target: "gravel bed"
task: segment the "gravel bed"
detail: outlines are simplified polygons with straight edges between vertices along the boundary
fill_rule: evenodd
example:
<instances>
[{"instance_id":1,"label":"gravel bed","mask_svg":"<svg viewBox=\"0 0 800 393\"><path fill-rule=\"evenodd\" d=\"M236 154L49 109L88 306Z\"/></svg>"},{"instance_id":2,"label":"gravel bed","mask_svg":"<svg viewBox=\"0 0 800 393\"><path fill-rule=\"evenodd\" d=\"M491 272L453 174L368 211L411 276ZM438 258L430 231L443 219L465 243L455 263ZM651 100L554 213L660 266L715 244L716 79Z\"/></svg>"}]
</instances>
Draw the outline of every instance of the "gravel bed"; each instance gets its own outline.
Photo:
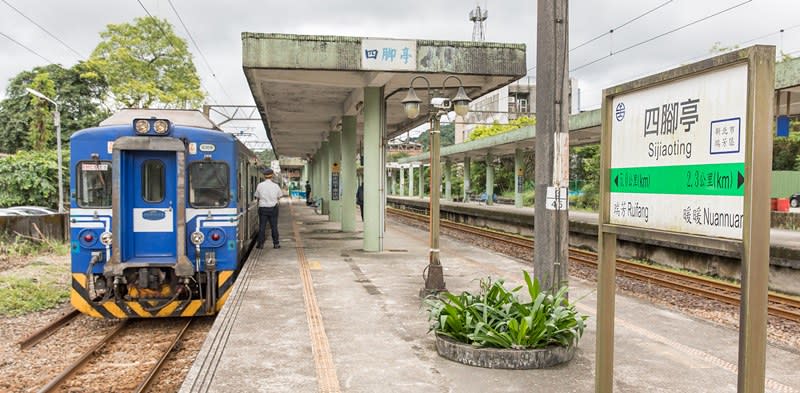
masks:
<instances>
[{"instance_id":1,"label":"gravel bed","mask_svg":"<svg viewBox=\"0 0 800 393\"><path fill-rule=\"evenodd\" d=\"M0 317L0 376L0 392L34 392L45 385L85 352L88 348L102 339L118 322L114 320L104 320L82 315L26 351L21 351L17 343L39 328L46 325L61 314L71 310L69 303L63 303L56 308L17 317ZM90 372L76 375L61 391L68 392L90 392L131 391L155 363L177 333L181 319L148 319L135 321L121 332L123 340L117 340L99 351L98 358L102 363L102 367L87 366ZM213 322L213 317L206 317L194 322L176 349L169 356L151 391L156 392L174 392L179 389ZM68 263L69 256L59 257L58 263ZM63 276L64 286L69 284L69 273ZM32 263L44 257L28 259Z\"/></svg>"},{"instance_id":2,"label":"gravel bed","mask_svg":"<svg viewBox=\"0 0 800 393\"><path fill-rule=\"evenodd\" d=\"M701 319L710 321L735 330L739 328L739 308L727 304L671 289L658 286L618 275L616 279L618 293L643 299L655 304ZM768 339L771 345L775 345L796 351L800 351L800 324L770 315L768 319ZM478 236L447 228L441 228L441 233L456 240L468 242L493 251L519 259L529 261L533 258L529 250L518 246L501 244ZM596 270L577 263L570 263L569 270L570 276L596 283ZM392 220L402 224L428 230L427 224L392 214Z\"/></svg>"}]
</instances>

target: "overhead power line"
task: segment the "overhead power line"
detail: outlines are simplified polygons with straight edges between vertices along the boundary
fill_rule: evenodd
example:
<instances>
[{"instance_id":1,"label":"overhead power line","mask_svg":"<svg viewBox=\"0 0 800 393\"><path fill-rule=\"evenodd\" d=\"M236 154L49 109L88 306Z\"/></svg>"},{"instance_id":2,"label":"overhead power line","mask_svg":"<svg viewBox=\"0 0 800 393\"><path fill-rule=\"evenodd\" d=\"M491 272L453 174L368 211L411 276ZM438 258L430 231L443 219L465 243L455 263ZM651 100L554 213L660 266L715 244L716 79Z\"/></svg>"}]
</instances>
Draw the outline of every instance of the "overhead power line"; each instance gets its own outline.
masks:
<instances>
[{"instance_id":1,"label":"overhead power line","mask_svg":"<svg viewBox=\"0 0 800 393\"><path fill-rule=\"evenodd\" d=\"M172 41L171 37L165 31L158 21L158 19L153 16L140 0L137 0L138 3L148 16L156 21L155 25L160 31L169 44L173 49L177 51L177 48ZM209 89L208 90L200 79L200 82L201 87L204 91L208 93L209 98L213 104L216 104L216 100L213 97Z\"/></svg>"},{"instance_id":2,"label":"overhead power line","mask_svg":"<svg viewBox=\"0 0 800 393\"><path fill-rule=\"evenodd\" d=\"M168 0L169 5L177 17L185 31L188 36L200 55L210 72L212 77L216 80L222 90L224 95L228 98L229 102L233 103L233 101L222 83L220 82L206 57L202 51L188 28L174 5L171 0Z\"/></svg>"},{"instance_id":3,"label":"overhead power line","mask_svg":"<svg viewBox=\"0 0 800 393\"><path fill-rule=\"evenodd\" d=\"M673 33L696 24L707 20L742 6L752 1L753 0L747 0L722 10L706 16L668 31L649 38L607 55L583 64L570 70L571 73L601 61L620 53L621 53L653 41L657 39Z\"/></svg>"},{"instance_id":4,"label":"overhead power line","mask_svg":"<svg viewBox=\"0 0 800 393\"><path fill-rule=\"evenodd\" d=\"M73 48L60 39L41 25L29 17L21 11L5 0L0 0L9 7L33 24L46 33L51 37L69 50L73 53L80 59L85 60L86 58Z\"/></svg>"},{"instance_id":5,"label":"overhead power line","mask_svg":"<svg viewBox=\"0 0 800 393\"><path fill-rule=\"evenodd\" d=\"M13 38L9 36L4 33L0 32L0 35L25 49L31 53L51 64L56 64L53 61L45 57L34 50L23 44Z\"/></svg>"},{"instance_id":6,"label":"overhead power line","mask_svg":"<svg viewBox=\"0 0 800 393\"><path fill-rule=\"evenodd\" d=\"M618 30L655 11L665 6L675 0L668 0L663 3L630 19L618 26L611 29L607 32L602 33L568 50L571 52L589 44L597 40L613 33ZM535 65L527 70L527 72L533 71L536 67Z\"/></svg>"},{"instance_id":7,"label":"overhead power line","mask_svg":"<svg viewBox=\"0 0 800 393\"><path fill-rule=\"evenodd\" d=\"M589 44L597 40L613 33L620 29L653 12L665 6L674 0L669 0L627 21L620 25L609 30L609 31L596 36L570 49L570 53L571 52Z\"/></svg>"}]
</instances>

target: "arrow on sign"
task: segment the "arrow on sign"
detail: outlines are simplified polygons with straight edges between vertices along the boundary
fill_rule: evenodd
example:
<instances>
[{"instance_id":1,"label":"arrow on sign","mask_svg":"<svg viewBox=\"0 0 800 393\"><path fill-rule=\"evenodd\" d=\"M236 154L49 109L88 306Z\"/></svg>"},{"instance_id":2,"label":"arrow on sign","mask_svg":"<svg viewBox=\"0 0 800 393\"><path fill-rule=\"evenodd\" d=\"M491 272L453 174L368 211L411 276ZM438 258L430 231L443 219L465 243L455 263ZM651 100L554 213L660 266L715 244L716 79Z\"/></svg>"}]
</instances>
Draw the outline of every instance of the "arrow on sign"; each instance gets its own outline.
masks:
<instances>
[{"instance_id":1,"label":"arrow on sign","mask_svg":"<svg viewBox=\"0 0 800 393\"><path fill-rule=\"evenodd\" d=\"M738 174L738 187L736 188L741 188L741 187L744 182L744 178L741 172L737 172Z\"/></svg>"},{"instance_id":2,"label":"arrow on sign","mask_svg":"<svg viewBox=\"0 0 800 393\"><path fill-rule=\"evenodd\" d=\"M617 175L614 180L616 186L619 186L618 181L619 175Z\"/></svg>"}]
</instances>

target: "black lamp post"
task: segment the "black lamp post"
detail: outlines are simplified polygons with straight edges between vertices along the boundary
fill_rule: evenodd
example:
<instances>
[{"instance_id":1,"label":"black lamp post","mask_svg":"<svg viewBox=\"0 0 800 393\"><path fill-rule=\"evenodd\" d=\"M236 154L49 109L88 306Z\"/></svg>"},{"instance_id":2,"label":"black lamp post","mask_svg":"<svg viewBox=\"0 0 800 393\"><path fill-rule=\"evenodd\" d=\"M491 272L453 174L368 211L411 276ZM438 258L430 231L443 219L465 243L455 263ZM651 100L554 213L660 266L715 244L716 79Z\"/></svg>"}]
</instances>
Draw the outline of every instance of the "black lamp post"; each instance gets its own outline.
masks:
<instances>
[{"instance_id":1,"label":"black lamp post","mask_svg":"<svg viewBox=\"0 0 800 393\"><path fill-rule=\"evenodd\" d=\"M458 80L459 86L456 96L452 100L444 97L435 97L431 98L429 113L430 129L429 135L430 139L430 197L429 201L430 221L430 242L429 263L425 270L425 284L419 293L423 296L446 291L442 267L439 256L439 223L440 219L439 204L441 180L440 155L440 118L452 109L458 116L465 116L469 110L468 104L471 100L464 91L463 82L457 77L452 75L445 78L442 83L442 92L446 83L451 78ZM420 115L420 106L422 101L416 94L413 88L413 82L420 78L426 82L430 98L430 81L423 76L416 76L411 80L409 89L406 96L402 101L406 115L412 120Z\"/></svg>"}]
</instances>

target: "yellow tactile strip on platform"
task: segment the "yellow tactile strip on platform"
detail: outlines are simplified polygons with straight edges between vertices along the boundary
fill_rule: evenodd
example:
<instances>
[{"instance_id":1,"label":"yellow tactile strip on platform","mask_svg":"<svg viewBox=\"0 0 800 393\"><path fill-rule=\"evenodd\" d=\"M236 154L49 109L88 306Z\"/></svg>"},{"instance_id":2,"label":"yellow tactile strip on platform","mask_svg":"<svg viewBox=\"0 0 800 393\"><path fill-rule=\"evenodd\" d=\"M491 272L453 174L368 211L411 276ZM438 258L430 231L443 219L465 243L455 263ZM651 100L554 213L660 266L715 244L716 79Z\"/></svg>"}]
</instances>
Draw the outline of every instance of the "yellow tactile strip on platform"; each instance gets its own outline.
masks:
<instances>
[{"instance_id":1,"label":"yellow tactile strip on platform","mask_svg":"<svg viewBox=\"0 0 800 393\"><path fill-rule=\"evenodd\" d=\"M305 308L311 341L319 392L329 393L340 392L341 390L326 333L324 327L322 316L316 300L309 264L305 256L303 242L295 219L293 219L292 224L300 273L302 279ZM290 210L294 217L294 211L290 203Z\"/></svg>"}]
</instances>

